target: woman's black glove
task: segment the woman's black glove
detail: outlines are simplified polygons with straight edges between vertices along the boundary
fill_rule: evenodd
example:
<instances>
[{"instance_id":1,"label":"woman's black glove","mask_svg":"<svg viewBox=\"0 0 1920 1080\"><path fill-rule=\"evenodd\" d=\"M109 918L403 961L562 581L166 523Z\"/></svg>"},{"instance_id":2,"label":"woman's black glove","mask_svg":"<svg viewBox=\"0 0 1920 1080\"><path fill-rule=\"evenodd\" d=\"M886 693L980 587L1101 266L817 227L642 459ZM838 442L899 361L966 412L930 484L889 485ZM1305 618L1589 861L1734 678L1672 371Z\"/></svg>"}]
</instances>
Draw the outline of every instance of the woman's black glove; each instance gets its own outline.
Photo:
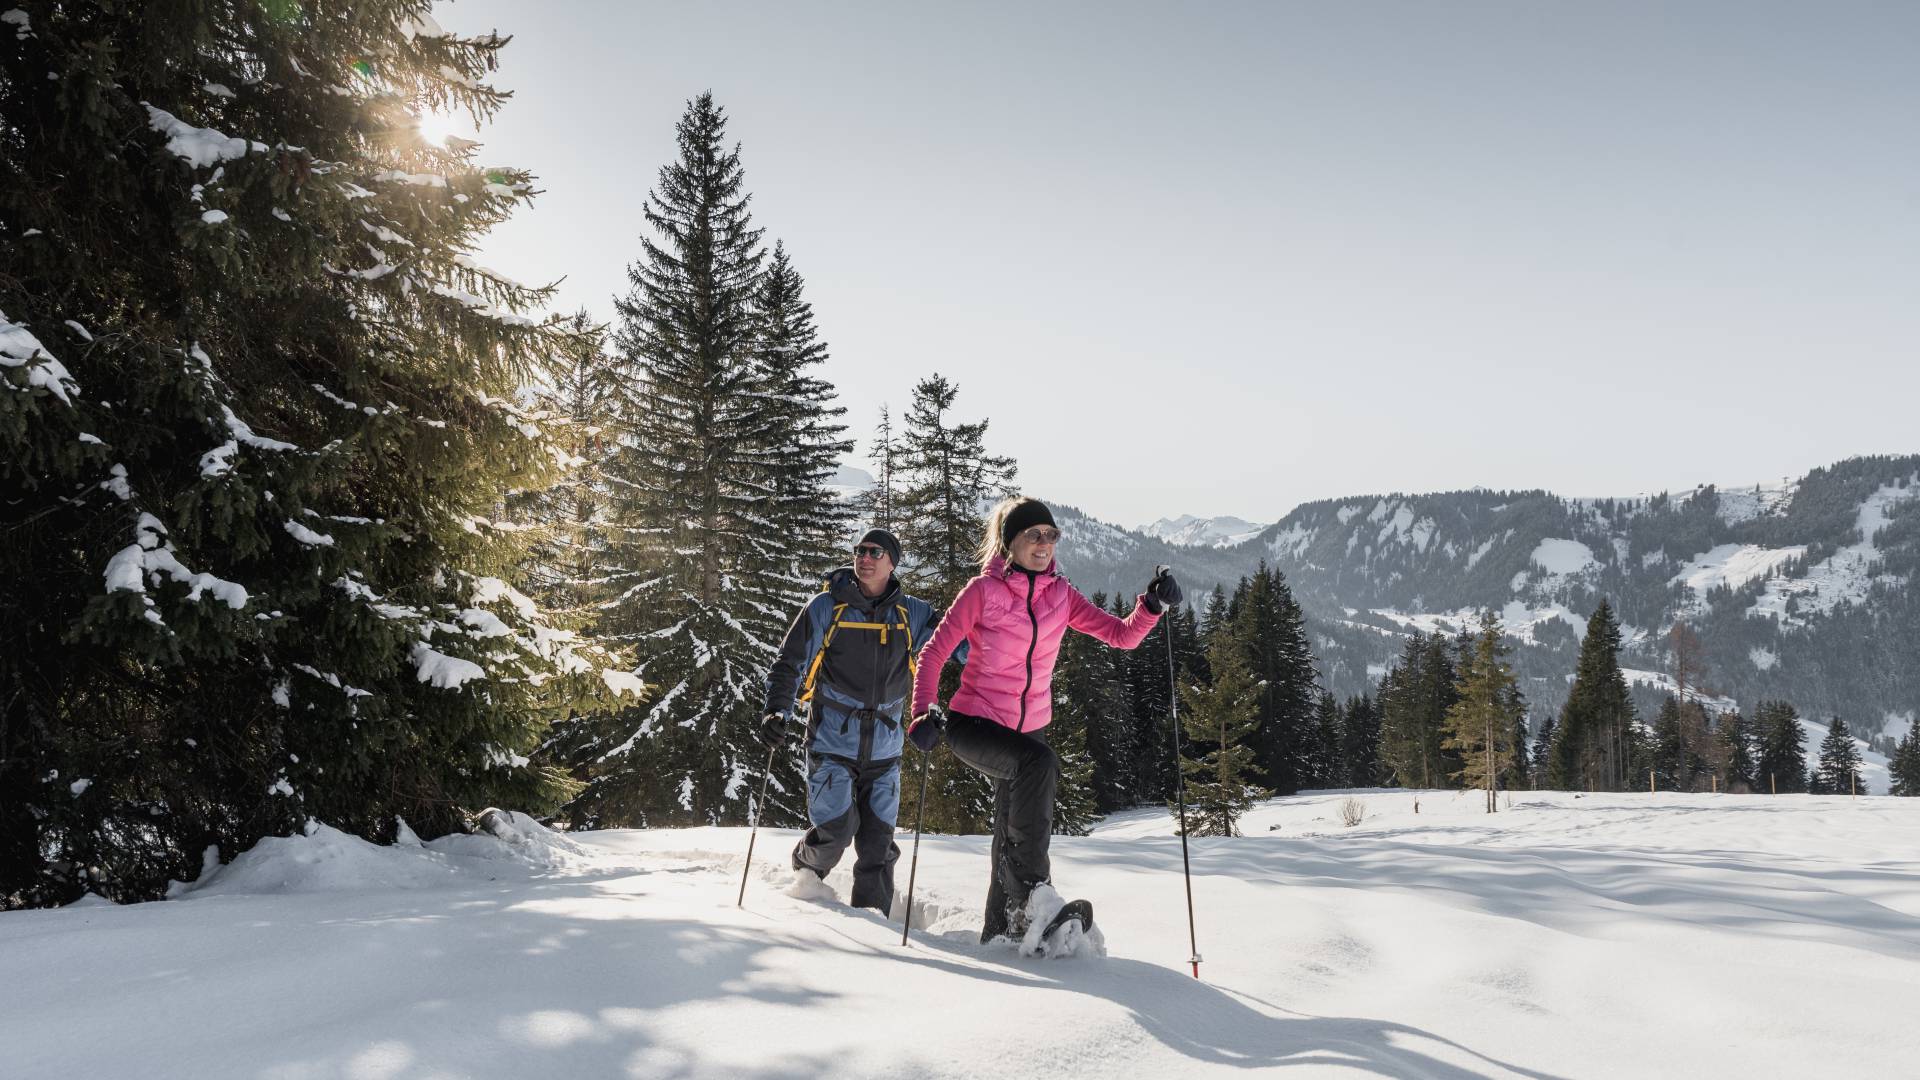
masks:
<instances>
[{"instance_id":1,"label":"woman's black glove","mask_svg":"<svg viewBox=\"0 0 1920 1080\"><path fill-rule=\"evenodd\" d=\"M935 705L913 720L907 731L907 739L922 753L931 753L937 744L943 729L944 721L940 708Z\"/></svg>"},{"instance_id":2,"label":"woman's black glove","mask_svg":"<svg viewBox=\"0 0 1920 1080\"><path fill-rule=\"evenodd\" d=\"M1155 575L1145 590L1145 603L1149 611L1156 616L1163 613L1166 608L1179 605L1183 600L1183 594L1169 567L1163 565L1158 567Z\"/></svg>"}]
</instances>

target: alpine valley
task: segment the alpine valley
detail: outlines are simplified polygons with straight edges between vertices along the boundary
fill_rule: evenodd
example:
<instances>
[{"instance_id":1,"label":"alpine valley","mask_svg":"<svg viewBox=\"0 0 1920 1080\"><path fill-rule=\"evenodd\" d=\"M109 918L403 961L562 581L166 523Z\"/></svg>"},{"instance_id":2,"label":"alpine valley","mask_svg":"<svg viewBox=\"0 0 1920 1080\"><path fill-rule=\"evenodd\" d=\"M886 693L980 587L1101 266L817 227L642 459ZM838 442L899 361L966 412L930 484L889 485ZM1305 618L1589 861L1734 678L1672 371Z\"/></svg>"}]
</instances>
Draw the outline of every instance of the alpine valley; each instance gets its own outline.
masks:
<instances>
[{"instance_id":1,"label":"alpine valley","mask_svg":"<svg viewBox=\"0 0 1920 1080\"><path fill-rule=\"evenodd\" d=\"M1161 563L1174 564L1194 606L1202 610L1216 584L1230 589L1263 561L1283 572L1308 621L1324 685L1339 697L1370 692L1413 632L1460 632L1489 607L1500 615L1536 725L1565 698L1586 619L1603 596L1611 601L1623 626L1622 664L1646 720L1668 688L1666 635L1676 622L1687 622L1705 645L1710 693L1723 708L1750 709L1762 699L1787 699L1810 721L1838 715L1872 748L1887 753L1920 708L1920 603L1911 584L1920 568L1920 455L1851 458L1774 486L1715 488L1628 498L1569 498L1538 490L1373 494L1306 503L1250 537L1234 537L1238 519L1210 529L1203 518L1181 517L1149 527L1172 535L1220 538L1187 545L1107 524L1055 503L1056 518L1071 538L1062 567L1084 592L1132 595Z\"/></svg>"}]
</instances>

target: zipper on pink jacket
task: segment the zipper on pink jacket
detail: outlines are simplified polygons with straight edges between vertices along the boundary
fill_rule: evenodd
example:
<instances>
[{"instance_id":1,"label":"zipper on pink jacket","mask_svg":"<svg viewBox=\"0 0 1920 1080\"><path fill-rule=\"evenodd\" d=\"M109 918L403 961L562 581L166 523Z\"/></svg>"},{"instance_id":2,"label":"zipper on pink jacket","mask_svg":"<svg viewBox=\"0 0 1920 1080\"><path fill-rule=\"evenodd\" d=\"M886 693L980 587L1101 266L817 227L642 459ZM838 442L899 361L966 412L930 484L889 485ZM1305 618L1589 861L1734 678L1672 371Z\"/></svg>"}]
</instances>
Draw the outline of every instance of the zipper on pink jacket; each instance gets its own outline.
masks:
<instances>
[{"instance_id":1,"label":"zipper on pink jacket","mask_svg":"<svg viewBox=\"0 0 1920 1080\"><path fill-rule=\"evenodd\" d=\"M1030 621L1031 633L1029 647L1026 658L1026 682L1021 695L1019 721L1015 732L1023 732L1027 709L1027 700L1031 687L1033 675L1032 663L1033 655L1037 646L1037 617L1034 612L1032 604L1037 578L1032 574L1026 574L1029 585L1026 606Z\"/></svg>"}]
</instances>

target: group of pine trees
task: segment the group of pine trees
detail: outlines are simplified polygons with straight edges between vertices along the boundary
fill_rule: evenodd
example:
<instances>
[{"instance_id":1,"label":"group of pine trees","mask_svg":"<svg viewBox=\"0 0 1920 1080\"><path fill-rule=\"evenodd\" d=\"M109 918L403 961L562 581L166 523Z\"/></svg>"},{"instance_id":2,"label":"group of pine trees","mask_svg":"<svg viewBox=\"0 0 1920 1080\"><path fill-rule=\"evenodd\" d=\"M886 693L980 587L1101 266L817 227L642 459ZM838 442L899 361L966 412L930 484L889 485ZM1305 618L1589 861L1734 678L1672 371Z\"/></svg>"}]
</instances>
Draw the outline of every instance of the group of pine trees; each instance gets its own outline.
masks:
<instances>
[{"instance_id":1,"label":"group of pine trees","mask_svg":"<svg viewBox=\"0 0 1920 1080\"><path fill-rule=\"evenodd\" d=\"M373 2L325 11L287 4L189 6L149 19L135 5L42 5L10 24L0 64L0 648L0 907L64 902L89 890L122 900L158 896L169 878L192 879L210 849L230 854L314 818L376 838L393 836L402 817L425 835L461 827L463 812L493 803L551 809L578 790L565 772L533 760L553 720L590 706L608 659L513 585L534 539L505 520L513 496L551 486L571 459L569 419L525 395L593 348L593 332L571 317L528 317L548 296L479 266L467 253L533 194L528 172L478 166L471 143L430 144L415 119L429 107L488 116L505 97L485 83L505 39L445 33L414 2Z\"/></svg>"},{"instance_id":2,"label":"group of pine trees","mask_svg":"<svg viewBox=\"0 0 1920 1080\"><path fill-rule=\"evenodd\" d=\"M0 580L0 907L65 902L85 891L136 900L196 874L208 849L231 854L316 818L372 838L451 831L490 802L561 816L580 825L742 821L766 752L748 742L774 647L825 571L843 563L854 513L828 487L853 440L819 368L826 354L792 256L752 223L740 156L710 95L689 102L646 208L647 227L611 332L586 314L535 316L553 290L521 285L469 257L479 238L534 194L529 172L475 164L475 143L422 139L418 117L431 108L487 118L506 97L486 84L505 38L447 34L416 3L392 0L325 15L292 5L213 6L156 23L111 8L57 7L14 26L0 72ZM1014 466L982 449L983 425L950 420L957 387L935 376L916 388L901 439L886 432L888 517L916 551L915 580L936 594L960 581L981 501L1008 490ZM791 823L801 819L798 757L778 761L774 806Z\"/></svg>"},{"instance_id":3,"label":"group of pine trees","mask_svg":"<svg viewBox=\"0 0 1920 1080\"><path fill-rule=\"evenodd\" d=\"M744 822L768 755L752 738L766 671L786 627L861 526L884 525L903 539L908 589L943 607L971 575L982 506L1013 489L1015 462L986 448L986 422L956 418L957 384L935 374L919 382L905 411L855 432L818 369L828 355L792 254L753 223L740 150L710 94L689 102L644 210L647 223L611 328L584 314L531 317L550 296L478 265L468 252L534 193L529 172L476 165L473 143L424 141L416 118L428 108L487 117L505 97L485 83L505 39L445 33L408 0L378 0L318 17L296 4L210 6L156 22L108 7L64 6L15 24L0 74L0 608L0 907L66 902L86 890L135 900L195 874L209 848L229 854L317 818L372 838L447 832L489 802L554 814L577 826ZM1070 635L1057 670L1054 744L1064 764L1059 827L1079 832L1101 812L1188 796L1192 832L1230 834L1253 799L1307 788L1399 784L1628 790L1649 774L1660 787L1846 791L1858 787L1858 756L1838 720L1809 772L1790 705L1710 717L1686 687L1644 732L1618 669L1619 627L1604 602L1592 617L1567 706L1533 737L1493 619L1461 639L1416 635L1373 696L1337 701L1321 688L1301 609L1279 571L1264 566L1128 653ZM925 820L930 829L984 830L990 812L987 783L940 752L931 760ZM768 819L796 825L805 818L798 752L774 755ZM840 459L864 442L878 483L853 505L830 489ZM1920 748L1911 732L1896 752L1895 792L1920 794Z\"/></svg>"}]
</instances>

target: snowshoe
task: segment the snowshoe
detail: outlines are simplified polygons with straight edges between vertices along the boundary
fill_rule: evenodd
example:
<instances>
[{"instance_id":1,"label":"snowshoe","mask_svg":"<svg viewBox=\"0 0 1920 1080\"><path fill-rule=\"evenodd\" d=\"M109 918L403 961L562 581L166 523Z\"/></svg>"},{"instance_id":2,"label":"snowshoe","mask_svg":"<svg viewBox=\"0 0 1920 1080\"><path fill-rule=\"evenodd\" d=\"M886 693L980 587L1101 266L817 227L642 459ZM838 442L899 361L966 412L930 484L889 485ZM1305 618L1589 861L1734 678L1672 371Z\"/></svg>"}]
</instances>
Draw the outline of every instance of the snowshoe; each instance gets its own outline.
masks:
<instances>
[{"instance_id":1,"label":"snowshoe","mask_svg":"<svg viewBox=\"0 0 1920 1080\"><path fill-rule=\"evenodd\" d=\"M1074 900L1063 904L1047 923L1035 927L1022 941L1022 955L1048 957L1063 957L1073 955L1082 941L1093 928L1093 912L1091 902L1084 900Z\"/></svg>"}]
</instances>

